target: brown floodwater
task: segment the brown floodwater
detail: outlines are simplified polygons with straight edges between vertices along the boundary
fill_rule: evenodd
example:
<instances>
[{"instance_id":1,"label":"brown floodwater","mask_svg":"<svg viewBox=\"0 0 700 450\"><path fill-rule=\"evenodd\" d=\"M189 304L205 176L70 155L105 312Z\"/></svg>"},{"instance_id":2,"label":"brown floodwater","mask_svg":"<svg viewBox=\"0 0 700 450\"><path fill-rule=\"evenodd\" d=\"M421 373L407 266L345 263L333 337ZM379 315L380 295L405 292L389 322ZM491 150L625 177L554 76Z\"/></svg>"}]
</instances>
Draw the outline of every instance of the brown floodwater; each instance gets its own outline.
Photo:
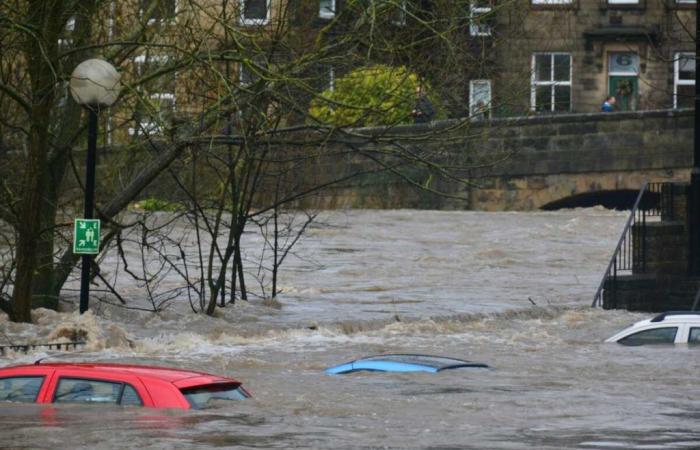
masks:
<instances>
[{"instance_id":1,"label":"brown floodwater","mask_svg":"<svg viewBox=\"0 0 700 450\"><path fill-rule=\"evenodd\" d=\"M13 324L0 316L1 338L15 342L53 340L79 330L87 336L88 345L69 359L158 364L205 371L240 378L255 398L198 411L171 411L95 406L41 406L0 403L0 448L25 449L297 448L544 449L667 449L700 448L699 348L684 346L630 347L602 343L605 338L647 314L590 309L592 298L627 215L597 208L553 212L501 213L414 211L361 211L325 213L296 249L299 256L285 263L278 309L256 297L229 307L213 318L190 313L187 299L175 299L159 314L114 307L93 298L90 313L36 311L34 325ZM444 355L487 363L493 369L409 374L358 373L342 376L325 375L324 368L365 355L406 352ZM0 359L0 366L30 362L48 354L37 350L27 354L12 354ZM120 286L132 307L145 302L142 287L126 283ZM262 238L252 233L245 236L251 261ZM119 259L110 254L101 264L105 275L115 271ZM173 276L159 287L166 291L180 282ZM183 225L172 232L188 234Z\"/></svg>"}]
</instances>

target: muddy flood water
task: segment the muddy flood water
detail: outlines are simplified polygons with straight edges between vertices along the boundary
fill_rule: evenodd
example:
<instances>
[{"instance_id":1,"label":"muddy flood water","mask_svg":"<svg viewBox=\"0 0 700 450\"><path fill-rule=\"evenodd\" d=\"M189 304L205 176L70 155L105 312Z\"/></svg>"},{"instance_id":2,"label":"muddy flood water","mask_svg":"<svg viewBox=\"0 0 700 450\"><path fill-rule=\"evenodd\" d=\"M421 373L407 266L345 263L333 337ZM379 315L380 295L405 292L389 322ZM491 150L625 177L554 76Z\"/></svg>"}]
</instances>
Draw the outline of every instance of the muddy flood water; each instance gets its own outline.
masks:
<instances>
[{"instance_id":1,"label":"muddy flood water","mask_svg":"<svg viewBox=\"0 0 700 450\"><path fill-rule=\"evenodd\" d=\"M53 407L0 403L0 449L200 449L204 448L463 449L700 449L700 348L684 346L627 347L602 341L647 314L591 309L590 304L627 214L595 208L552 212L504 213L412 211L359 211L324 213L296 249L300 257L285 262L278 308L254 298L225 309L214 318L192 314L185 300L176 300L159 314L123 309L93 300L90 313L37 311L34 325L14 324L0 316L1 339L17 342L54 340L72 330L86 331L88 345L70 360L151 363L205 371L241 379L255 398L197 411L179 411L69 405ZM487 363L492 369L403 374L360 373L332 376L324 374L323 368L363 356L386 353L419 353L443 355ZM0 357L1 366L34 361L48 353L37 351ZM135 286L128 297L138 304L139 292ZM254 248L258 236L245 236Z\"/></svg>"}]
</instances>

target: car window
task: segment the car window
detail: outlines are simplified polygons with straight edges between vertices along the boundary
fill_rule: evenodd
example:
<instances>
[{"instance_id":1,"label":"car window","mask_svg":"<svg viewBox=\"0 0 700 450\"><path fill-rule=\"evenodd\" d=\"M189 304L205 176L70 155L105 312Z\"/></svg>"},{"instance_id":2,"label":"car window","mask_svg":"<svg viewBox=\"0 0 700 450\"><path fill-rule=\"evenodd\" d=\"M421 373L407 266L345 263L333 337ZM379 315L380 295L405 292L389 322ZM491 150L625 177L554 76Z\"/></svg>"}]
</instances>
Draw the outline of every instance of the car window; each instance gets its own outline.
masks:
<instances>
[{"instance_id":1,"label":"car window","mask_svg":"<svg viewBox=\"0 0 700 450\"><path fill-rule=\"evenodd\" d=\"M181 391L190 404L193 409L201 409L207 407L210 402L217 400L241 400L250 397L240 386L240 384L229 384L223 385L219 384L217 385L211 385L182 389Z\"/></svg>"},{"instance_id":2,"label":"car window","mask_svg":"<svg viewBox=\"0 0 700 450\"><path fill-rule=\"evenodd\" d=\"M43 381L44 377L40 376L25 376L21 377L9 377L0 379L0 401L29 402L34 402L37 397Z\"/></svg>"},{"instance_id":3,"label":"car window","mask_svg":"<svg viewBox=\"0 0 700 450\"><path fill-rule=\"evenodd\" d=\"M625 345L638 345L661 344L670 344L674 343L677 331L677 327L662 327L638 332L621 339L618 342Z\"/></svg>"},{"instance_id":4,"label":"car window","mask_svg":"<svg viewBox=\"0 0 700 450\"><path fill-rule=\"evenodd\" d=\"M117 382L102 381L76 378L60 378L54 398L54 403L92 403L111 404L134 405L141 406L143 403L135 390L130 385Z\"/></svg>"},{"instance_id":5,"label":"car window","mask_svg":"<svg viewBox=\"0 0 700 450\"><path fill-rule=\"evenodd\" d=\"M124 406L143 406L143 402L134 388L127 384L124 385L124 389L123 393L121 397L120 404Z\"/></svg>"},{"instance_id":6,"label":"car window","mask_svg":"<svg viewBox=\"0 0 700 450\"><path fill-rule=\"evenodd\" d=\"M700 344L700 328L696 327L691 327L690 330L688 339L688 343L691 344L696 344L694 345Z\"/></svg>"}]
</instances>

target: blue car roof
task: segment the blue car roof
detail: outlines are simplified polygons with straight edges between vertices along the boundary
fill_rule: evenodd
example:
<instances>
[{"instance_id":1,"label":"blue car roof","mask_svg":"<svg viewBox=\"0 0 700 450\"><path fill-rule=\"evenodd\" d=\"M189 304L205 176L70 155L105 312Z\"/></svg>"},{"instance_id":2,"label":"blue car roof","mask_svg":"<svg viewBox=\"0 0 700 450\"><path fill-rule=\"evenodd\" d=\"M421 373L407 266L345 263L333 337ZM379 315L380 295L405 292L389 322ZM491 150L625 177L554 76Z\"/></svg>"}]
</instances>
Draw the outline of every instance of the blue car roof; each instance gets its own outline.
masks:
<instances>
[{"instance_id":1,"label":"blue car roof","mask_svg":"<svg viewBox=\"0 0 700 450\"><path fill-rule=\"evenodd\" d=\"M489 368L487 364L473 362L454 358L430 355L412 354L390 354L372 356L359 359L328 368L324 371L328 374L342 374L360 371L405 372L414 372L419 371L433 373L439 372L444 370L462 368Z\"/></svg>"}]
</instances>

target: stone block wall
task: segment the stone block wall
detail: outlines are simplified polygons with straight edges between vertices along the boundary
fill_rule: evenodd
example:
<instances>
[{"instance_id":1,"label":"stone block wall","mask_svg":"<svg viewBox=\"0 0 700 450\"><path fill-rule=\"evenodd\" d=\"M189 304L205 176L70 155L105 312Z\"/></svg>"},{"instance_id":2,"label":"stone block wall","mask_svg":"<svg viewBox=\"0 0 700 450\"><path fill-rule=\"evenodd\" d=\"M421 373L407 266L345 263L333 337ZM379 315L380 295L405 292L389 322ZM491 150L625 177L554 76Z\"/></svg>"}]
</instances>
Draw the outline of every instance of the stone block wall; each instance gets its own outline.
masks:
<instances>
[{"instance_id":1,"label":"stone block wall","mask_svg":"<svg viewBox=\"0 0 700 450\"><path fill-rule=\"evenodd\" d=\"M645 181L686 181L692 162L693 112L686 110L661 110L612 114L596 113L503 119L471 123L460 128L457 121L444 121L426 125L410 125L393 128L391 132L419 151L442 152L446 160L465 167L462 174L474 183L469 185L437 180L431 187L462 199L439 197L413 187L400 178L388 173L378 173L344 183L312 199L309 203L320 207L469 209L488 210L524 210L537 209L563 198L591 192L625 190L637 191ZM345 165L328 160L325 165L314 167L314 174L337 174ZM430 180L430 175L416 170L412 174L417 181ZM353 163L356 168L368 163L358 157ZM416 142L409 137L415 134L428 137Z\"/></svg>"}]
</instances>

